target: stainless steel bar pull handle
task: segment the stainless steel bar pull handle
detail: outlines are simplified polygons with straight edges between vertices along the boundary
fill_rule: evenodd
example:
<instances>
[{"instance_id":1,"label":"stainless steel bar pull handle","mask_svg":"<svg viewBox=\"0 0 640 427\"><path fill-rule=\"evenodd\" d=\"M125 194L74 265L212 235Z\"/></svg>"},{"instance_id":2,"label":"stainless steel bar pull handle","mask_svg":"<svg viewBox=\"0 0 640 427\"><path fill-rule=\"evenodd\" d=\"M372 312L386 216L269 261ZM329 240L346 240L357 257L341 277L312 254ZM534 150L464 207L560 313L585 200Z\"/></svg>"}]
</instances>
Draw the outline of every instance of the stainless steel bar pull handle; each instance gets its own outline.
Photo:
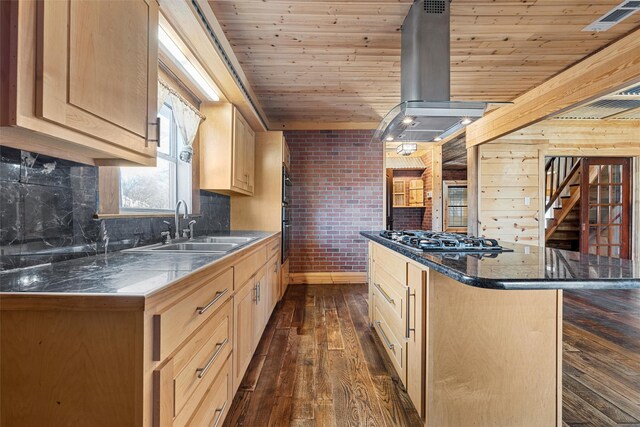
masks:
<instances>
[{"instance_id":1,"label":"stainless steel bar pull handle","mask_svg":"<svg viewBox=\"0 0 640 427\"><path fill-rule=\"evenodd\" d=\"M196 369L198 379L203 378L206 373L219 355L222 350L228 342L228 340L226 337L221 343L217 343L217 347L215 352L207 362L204 367Z\"/></svg>"},{"instance_id":2,"label":"stainless steel bar pull handle","mask_svg":"<svg viewBox=\"0 0 640 427\"><path fill-rule=\"evenodd\" d=\"M381 322L379 321L375 321L375 323L376 327L382 336L384 341L388 348L394 352L395 353L394 343L393 345L389 340L381 327Z\"/></svg>"},{"instance_id":3,"label":"stainless steel bar pull handle","mask_svg":"<svg viewBox=\"0 0 640 427\"><path fill-rule=\"evenodd\" d=\"M416 294L414 292L412 295L410 287L407 287L406 294L406 308L407 306L406 315L406 331L405 337L406 339L410 339L410 334L411 332L415 332L415 328L411 328L410 324L411 314L412 316L411 307L411 297L415 298Z\"/></svg>"},{"instance_id":4,"label":"stainless steel bar pull handle","mask_svg":"<svg viewBox=\"0 0 640 427\"><path fill-rule=\"evenodd\" d=\"M216 295L213 300L204 306L202 307L197 307L196 309L198 312L198 314L202 314L204 313L214 305L221 297L227 293L229 289L228 288L223 291L220 291L216 293Z\"/></svg>"},{"instance_id":5,"label":"stainless steel bar pull handle","mask_svg":"<svg viewBox=\"0 0 640 427\"><path fill-rule=\"evenodd\" d=\"M386 293L378 283L374 283L374 286L379 290L382 295L390 304L395 305L395 301Z\"/></svg>"},{"instance_id":6,"label":"stainless steel bar pull handle","mask_svg":"<svg viewBox=\"0 0 640 427\"><path fill-rule=\"evenodd\" d=\"M217 414L214 422L212 426L213 427L217 427L220 421L221 420L227 405L228 401L227 399L221 408L216 409L216 411L215 411Z\"/></svg>"}]
</instances>

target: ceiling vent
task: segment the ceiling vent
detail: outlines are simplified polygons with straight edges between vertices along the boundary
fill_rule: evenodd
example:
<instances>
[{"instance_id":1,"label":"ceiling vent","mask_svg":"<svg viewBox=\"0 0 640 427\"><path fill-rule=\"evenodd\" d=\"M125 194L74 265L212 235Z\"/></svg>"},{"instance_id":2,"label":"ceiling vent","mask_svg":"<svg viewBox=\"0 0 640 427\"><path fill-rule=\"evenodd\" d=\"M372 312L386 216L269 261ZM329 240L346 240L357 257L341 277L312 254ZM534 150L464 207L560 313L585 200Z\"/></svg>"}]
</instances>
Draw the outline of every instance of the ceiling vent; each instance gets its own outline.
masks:
<instances>
[{"instance_id":1,"label":"ceiling vent","mask_svg":"<svg viewBox=\"0 0 640 427\"><path fill-rule=\"evenodd\" d=\"M583 31L596 32L600 32L608 30L636 12L640 9L640 1L625 1L606 13L601 17L583 29Z\"/></svg>"}]
</instances>

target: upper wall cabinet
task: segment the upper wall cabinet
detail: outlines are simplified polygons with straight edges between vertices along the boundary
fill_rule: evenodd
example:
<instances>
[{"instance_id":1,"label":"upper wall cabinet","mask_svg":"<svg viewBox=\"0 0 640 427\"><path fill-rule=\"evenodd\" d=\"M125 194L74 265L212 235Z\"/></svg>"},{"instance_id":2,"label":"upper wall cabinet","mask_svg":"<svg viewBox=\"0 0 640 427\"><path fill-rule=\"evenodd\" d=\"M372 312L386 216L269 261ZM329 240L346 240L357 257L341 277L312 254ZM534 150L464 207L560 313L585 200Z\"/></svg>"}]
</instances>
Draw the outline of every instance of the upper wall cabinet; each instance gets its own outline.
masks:
<instances>
[{"instance_id":1,"label":"upper wall cabinet","mask_svg":"<svg viewBox=\"0 0 640 427\"><path fill-rule=\"evenodd\" d=\"M123 2L68 0L48 1L19 1L0 2L2 47L1 60L2 94L0 120L2 127L0 143L49 155L99 165L138 164L155 165L157 136L158 8L157 0L135 0Z\"/></svg>"},{"instance_id":2,"label":"upper wall cabinet","mask_svg":"<svg viewBox=\"0 0 640 427\"><path fill-rule=\"evenodd\" d=\"M200 181L201 189L231 194L232 193L248 195L254 195L255 133L239 112L232 104L227 103L203 105L201 109L207 120L200 126L200 150L201 154L200 165L201 174Z\"/></svg>"}]
</instances>

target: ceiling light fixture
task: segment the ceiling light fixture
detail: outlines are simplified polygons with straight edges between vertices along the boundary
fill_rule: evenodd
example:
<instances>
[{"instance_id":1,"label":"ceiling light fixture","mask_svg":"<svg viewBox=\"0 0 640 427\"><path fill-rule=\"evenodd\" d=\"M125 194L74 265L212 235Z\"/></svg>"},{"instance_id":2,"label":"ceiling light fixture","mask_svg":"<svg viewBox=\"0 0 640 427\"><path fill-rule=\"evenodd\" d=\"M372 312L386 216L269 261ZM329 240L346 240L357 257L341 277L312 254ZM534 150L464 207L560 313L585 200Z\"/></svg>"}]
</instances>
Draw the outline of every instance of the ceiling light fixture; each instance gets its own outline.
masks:
<instances>
[{"instance_id":1,"label":"ceiling light fixture","mask_svg":"<svg viewBox=\"0 0 640 427\"><path fill-rule=\"evenodd\" d=\"M406 124L410 124L415 120L411 117L405 117L402 121L402 123Z\"/></svg>"},{"instance_id":2,"label":"ceiling light fixture","mask_svg":"<svg viewBox=\"0 0 640 427\"><path fill-rule=\"evenodd\" d=\"M396 153L404 156L408 156L417 151L417 143L401 143L397 148Z\"/></svg>"},{"instance_id":3,"label":"ceiling light fixture","mask_svg":"<svg viewBox=\"0 0 640 427\"><path fill-rule=\"evenodd\" d=\"M188 59L176 43L162 27L158 27L158 38L161 45L181 67L189 76L196 85L200 88L210 101L219 101L220 97L204 77Z\"/></svg>"},{"instance_id":4,"label":"ceiling light fixture","mask_svg":"<svg viewBox=\"0 0 640 427\"><path fill-rule=\"evenodd\" d=\"M467 117L468 118L463 118L461 122L462 125L467 125L471 123L472 121L471 119Z\"/></svg>"},{"instance_id":5,"label":"ceiling light fixture","mask_svg":"<svg viewBox=\"0 0 640 427\"><path fill-rule=\"evenodd\" d=\"M385 139L388 141L389 141L389 142L394 140L393 136L389 136Z\"/></svg>"},{"instance_id":6,"label":"ceiling light fixture","mask_svg":"<svg viewBox=\"0 0 640 427\"><path fill-rule=\"evenodd\" d=\"M433 141L436 142L438 142L442 140L442 137L438 136L436 137L435 137Z\"/></svg>"}]
</instances>

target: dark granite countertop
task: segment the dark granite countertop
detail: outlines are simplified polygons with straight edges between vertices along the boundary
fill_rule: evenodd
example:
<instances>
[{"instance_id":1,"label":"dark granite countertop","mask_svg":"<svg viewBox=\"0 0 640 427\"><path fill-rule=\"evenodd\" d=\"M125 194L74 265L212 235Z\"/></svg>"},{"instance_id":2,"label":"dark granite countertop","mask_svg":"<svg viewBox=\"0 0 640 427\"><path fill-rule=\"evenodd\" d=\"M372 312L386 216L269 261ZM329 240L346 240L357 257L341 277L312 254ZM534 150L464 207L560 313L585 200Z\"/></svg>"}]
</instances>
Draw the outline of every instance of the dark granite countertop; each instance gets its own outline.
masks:
<instances>
[{"instance_id":1,"label":"dark granite countertop","mask_svg":"<svg viewBox=\"0 0 640 427\"><path fill-rule=\"evenodd\" d=\"M258 239L227 254L202 253L196 254L173 254L149 252L116 252L105 255L93 256L39 266L0 272L0 293L15 293L105 295L148 296L196 271L209 266L222 259L254 245L275 234L271 232L238 231L214 234L210 236L254 236Z\"/></svg>"},{"instance_id":2,"label":"dark granite countertop","mask_svg":"<svg viewBox=\"0 0 640 427\"><path fill-rule=\"evenodd\" d=\"M505 247L514 251L494 254L462 253L428 253L412 249L379 236L379 232L361 232L361 235L464 284L481 288L509 290L558 289L640 289L640 262L588 255L563 250L518 244L500 243Z\"/></svg>"}]
</instances>

